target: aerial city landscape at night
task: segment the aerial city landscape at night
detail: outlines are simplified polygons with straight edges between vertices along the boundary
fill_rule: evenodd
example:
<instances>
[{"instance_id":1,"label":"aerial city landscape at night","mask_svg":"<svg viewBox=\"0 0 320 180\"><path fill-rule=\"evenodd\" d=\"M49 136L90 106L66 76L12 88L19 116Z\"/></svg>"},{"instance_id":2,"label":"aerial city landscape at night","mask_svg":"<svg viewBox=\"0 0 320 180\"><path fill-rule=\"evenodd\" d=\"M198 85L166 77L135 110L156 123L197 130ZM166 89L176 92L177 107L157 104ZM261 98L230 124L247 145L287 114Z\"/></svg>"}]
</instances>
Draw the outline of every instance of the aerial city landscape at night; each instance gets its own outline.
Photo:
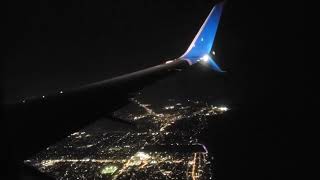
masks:
<instances>
[{"instance_id":1,"label":"aerial city landscape at night","mask_svg":"<svg viewBox=\"0 0 320 180\"><path fill-rule=\"evenodd\" d=\"M127 180L230 180L239 179L254 180L293 179L300 170L298 159L303 156L299 149L306 149L298 142L302 139L301 126L319 118L310 117L310 107L319 107L316 96L312 93L316 88L306 85L316 77L310 69L310 62L304 54L304 39L298 36L304 35L304 2L283 1L275 2L264 1L202 0L175 1L171 0L145 0L69 1L39 0L35 1L8 1L4 29L6 52L3 57L0 92L2 136L1 161L6 165L0 179L39 180L83 180L88 179Z\"/></svg>"},{"instance_id":2,"label":"aerial city landscape at night","mask_svg":"<svg viewBox=\"0 0 320 180\"><path fill-rule=\"evenodd\" d=\"M164 106L145 104L137 99L132 99L132 104L115 112L115 116L135 124L124 124L122 128L116 128L113 130L102 128L111 122L103 119L86 128L72 134L60 142L47 148L33 157L24 161L27 165L35 167L40 171L58 179L164 179L214 179L214 157L210 156L205 144L199 141L200 134L206 134L208 121L214 121L216 116L225 113L229 110L227 107L210 105L200 101L189 100L182 102L171 99Z\"/></svg>"}]
</instances>

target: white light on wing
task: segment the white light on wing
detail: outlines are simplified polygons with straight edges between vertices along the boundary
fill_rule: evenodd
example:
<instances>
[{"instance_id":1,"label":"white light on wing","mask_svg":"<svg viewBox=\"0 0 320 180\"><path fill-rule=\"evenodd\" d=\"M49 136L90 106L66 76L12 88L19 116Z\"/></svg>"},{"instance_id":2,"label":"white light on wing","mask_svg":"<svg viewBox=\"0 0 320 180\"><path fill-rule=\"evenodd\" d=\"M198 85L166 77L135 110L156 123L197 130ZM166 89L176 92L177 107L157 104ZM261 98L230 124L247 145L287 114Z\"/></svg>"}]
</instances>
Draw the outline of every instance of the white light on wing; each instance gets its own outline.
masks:
<instances>
[{"instance_id":1,"label":"white light on wing","mask_svg":"<svg viewBox=\"0 0 320 180\"><path fill-rule=\"evenodd\" d=\"M208 62L210 57L208 56L210 55L206 54L200 59L206 62Z\"/></svg>"},{"instance_id":2,"label":"white light on wing","mask_svg":"<svg viewBox=\"0 0 320 180\"><path fill-rule=\"evenodd\" d=\"M169 60L169 61L164 62L167 64L174 62L173 61L173 60Z\"/></svg>"}]
</instances>

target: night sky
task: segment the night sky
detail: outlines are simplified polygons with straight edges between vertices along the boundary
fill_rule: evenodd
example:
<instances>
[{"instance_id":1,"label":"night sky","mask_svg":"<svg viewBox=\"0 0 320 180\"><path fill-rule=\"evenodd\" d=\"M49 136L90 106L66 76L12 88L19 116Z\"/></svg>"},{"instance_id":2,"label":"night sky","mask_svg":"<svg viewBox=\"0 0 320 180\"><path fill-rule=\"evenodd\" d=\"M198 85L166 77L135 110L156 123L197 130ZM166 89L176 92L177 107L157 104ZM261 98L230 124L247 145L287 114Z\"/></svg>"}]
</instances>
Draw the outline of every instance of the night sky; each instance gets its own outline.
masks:
<instances>
[{"instance_id":1,"label":"night sky","mask_svg":"<svg viewBox=\"0 0 320 180\"><path fill-rule=\"evenodd\" d=\"M220 75L200 67L191 69L187 72L165 81L161 81L159 85L149 90L150 94L164 93L168 97L175 95L182 97L190 96L194 98L210 96L243 110L236 120L234 119L231 129L226 130L225 138L231 144L224 146L226 151L224 168L218 176L227 180L229 171L239 173L239 177L251 177L252 173L264 177L286 177L297 165L296 159L299 139L298 122L303 122L305 115L301 116L306 106L305 100L310 91L306 85L312 76L306 67L308 61L304 56L303 28L304 24L304 6L301 2L245 1L235 1L229 0L225 5L218 30L214 47L218 63L227 73ZM76 87L159 64L182 55L189 45L216 1L202 0L179 1L167 0L156 1L146 0L126 1L120 0L96 2L92 1L56 1L40 0L38 1L9 1L7 6L6 31L4 41L6 45L6 53L3 59L3 95L5 103L13 102L25 97L42 95L54 91ZM247 138L244 144L238 144L235 132L240 133L238 138ZM233 166L232 157L244 155L240 160L236 159ZM239 148L238 154L227 148ZM238 171L236 165L243 166ZM172 84L177 85L170 88Z\"/></svg>"}]
</instances>

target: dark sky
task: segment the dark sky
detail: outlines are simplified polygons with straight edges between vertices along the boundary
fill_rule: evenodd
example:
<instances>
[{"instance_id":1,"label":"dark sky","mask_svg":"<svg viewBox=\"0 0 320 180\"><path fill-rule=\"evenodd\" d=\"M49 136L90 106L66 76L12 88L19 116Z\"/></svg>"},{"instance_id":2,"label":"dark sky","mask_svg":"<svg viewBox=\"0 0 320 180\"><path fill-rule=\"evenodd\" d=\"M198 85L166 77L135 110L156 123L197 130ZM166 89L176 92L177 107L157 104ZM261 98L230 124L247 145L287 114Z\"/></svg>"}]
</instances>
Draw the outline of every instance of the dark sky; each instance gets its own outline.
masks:
<instances>
[{"instance_id":1,"label":"dark sky","mask_svg":"<svg viewBox=\"0 0 320 180\"><path fill-rule=\"evenodd\" d=\"M188 1L183 3L168 1L120 1L104 1L99 3L88 1L66 1L59 3L50 1L18 2L10 1L9 8L9 47L5 62L5 98L10 100L15 98L36 95L57 89L74 87L91 82L108 78L161 63L168 59L177 57L185 51L215 2L210 1L206 2Z\"/></svg>"},{"instance_id":2,"label":"dark sky","mask_svg":"<svg viewBox=\"0 0 320 180\"><path fill-rule=\"evenodd\" d=\"M194 0L182 1L164 0L158 1L144 0L126 1L122 0L92 1L66 0L62 2L51 0L25 1L8 1L3 44L7 47L2 64L3 77L2 88L5 102L12 102L24 97L47 94L45 93L75 87L159 64L169 59L178 57L185 51L216 1L208 0ZM227 73L219 75L201 67L195 67L155 86L147 89L153 98L174 96L199 98L213 95L218 101L229 103L244 110L229 122L228 128L222 130L232 135L225 134L224 138L230 145L220 144L224 149L226 156L222 158L226 168L223 172L228 174L228 168L235 170L242 165L241 153L246 157L246 173L250 174L250 168L254 168L256 175L263 174L268 178L268 168L272 167L284 175L295 167L297 152L301 132L299 126L307 117L305 111L307 106L306 101L312 90L306 84L314 79L307 67L309 60L304 57L304 4L298 1L235 1L229 0L225 6L216 38L215 47L217 62ZM236 154L241 161L233 161L228 158ZM239 148L238 154L229 150L233 148ZM237 142L246 142L245 146L238 146ZM259 164L265 170L257 169Z\"/></svg>"},{"instance_id":3,"label":"dark sky","mask_svg":"<svg viewBox=\"0 0 320 180\"><path fill-rule=\"evenodd\" d=\"M5 103L25 97L44 94L48 92L77 86L123 74L161 63L167 59L178 57L186 50L213 5L216 1L186 1L182 2L169 0L159 1L144 0L138 1L125 1L121 0L96 2L88 1L42 1L9 1L8 5L7 32L6 36L7 52L4 58L4 80L3 84ZM301 75L307 71L303 67L303 45L299 35L303 33L303 8L301 3L292 2L288 3L273 3L269 1L230 1L225 6L215 45L219 64L228 72L227 78L232 80L231 88L239 97L254 96L249 98L264 98L275 93L284 93L288 96L287 92L282 92L284 83L293 88L297 88L298 81L302 80Z\"/></svg>"}]
</instances>

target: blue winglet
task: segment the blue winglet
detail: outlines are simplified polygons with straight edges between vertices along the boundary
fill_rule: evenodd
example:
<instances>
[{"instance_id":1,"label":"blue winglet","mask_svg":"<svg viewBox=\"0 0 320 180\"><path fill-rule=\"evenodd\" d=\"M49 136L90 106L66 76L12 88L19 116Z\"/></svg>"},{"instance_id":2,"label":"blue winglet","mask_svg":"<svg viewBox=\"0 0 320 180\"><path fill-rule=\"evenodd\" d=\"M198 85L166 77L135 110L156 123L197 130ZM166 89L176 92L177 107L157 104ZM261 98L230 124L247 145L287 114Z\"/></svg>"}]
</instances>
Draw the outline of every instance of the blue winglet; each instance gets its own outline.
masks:
<instances>
[{"instance_id":1,"label":"blue winglet","mask_svg":"<svg viewBox=\"0 0 320 180\"><path fill-rule=\"evenodd\" d=\"M194 39L191 44L187 50L180 58L187 60L190 64L194 64L200 61L200 60L204 60L208 62L209 63L211 68L217 71L222 72L223 72L215 62L210 53L213 45L218 26L223 7L224 2L218 3L220 4L215 5L207 18Z\"/></svg>"}]
</instances>

